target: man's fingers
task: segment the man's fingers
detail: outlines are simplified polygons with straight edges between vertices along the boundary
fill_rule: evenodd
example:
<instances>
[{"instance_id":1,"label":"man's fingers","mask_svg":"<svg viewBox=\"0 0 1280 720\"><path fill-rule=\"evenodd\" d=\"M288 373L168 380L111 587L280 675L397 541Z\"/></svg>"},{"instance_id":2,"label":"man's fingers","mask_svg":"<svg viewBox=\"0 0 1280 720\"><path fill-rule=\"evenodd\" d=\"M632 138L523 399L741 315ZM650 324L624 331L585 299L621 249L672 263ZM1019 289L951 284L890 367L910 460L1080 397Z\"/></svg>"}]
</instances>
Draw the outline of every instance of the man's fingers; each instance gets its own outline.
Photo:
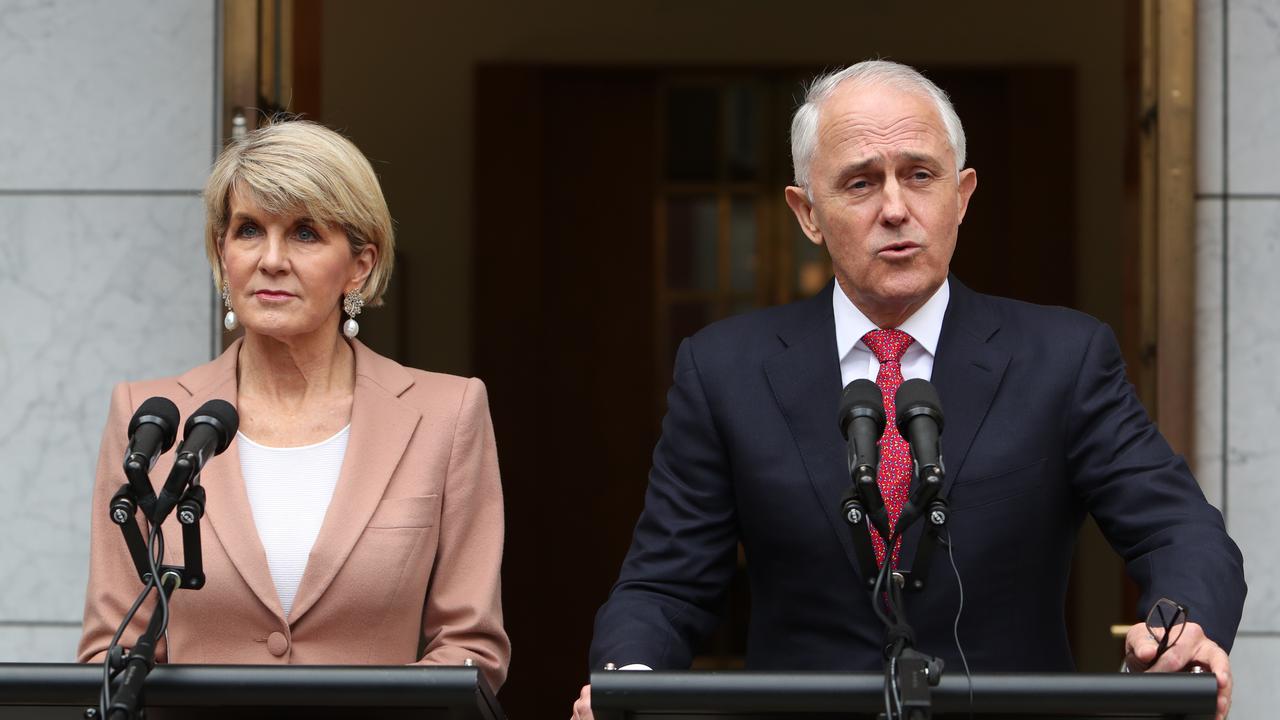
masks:
<instances>
[{"instance_id":1,"label":"man's fingers","mask_svg":"<svg viewBox=\"0 0 1280 720\"><path fill-rule=\"evenodd\" d=\"M1166 650L1147 670L1153 672L1174 672L1188 670L1196 665L1201 665L1216 675L1218 691L1216 720L1225 720L1230 707L1233 682L1228 655L1222 648L1204 634L1202 626L1188 622L1177 642ZM1151 659L1156 649L1156 643L1136 626L1126 635L1127 650L1139 661Z\"/></svg>"},{"instance_id":2,"label":"man's fingers","mask_svg":"<svg viewBox=\"0 0 1280 720\"><path fill-rule=\"evenodd\" d=\"M575 702L573 708L573 714L570 720L593 720L594 717L591 709L590 700L590 686L587 685L582 688L579 698Z\"/></svg>"},{"instance_id":3,"label":"man's fingers","mask_svg":"<svg viewBox=\"0 0 1280 720\"><path fill-rule=\"evenodd\" d=\"M1149 668L1149 672L1178 672L1186 669L1193 659L1193 649L1180 643L1167 649Z\"/></svg>"},{"instance_id":4,"label":"man's fingers","mask_svg":"<svg viewBox=\"0 0 1280 720\"><path fill-rule=\"evenodd\" d=\"M1217 676L1220 688L1229 687L1231 680L1230 664L1228 655L1218 646L1211 642L1206 642L1202 647L1201 651L1197 653L1192 662L1206 668Z\"/></svg>"},{"instance_id":5,"label":"man's fingers","mask_svg":"<svg viewBox=\"0 0 1280 720\"><path fill-rule=\"evenodd\" d=\"M1144 667L1149 667L1156 658L1158 646L1155 642L1148 641L1144 641L1139 643L1132 648L1131 653Z\"/></svg>"},{"instance_id":6,"label":"man's fingers","mask_svg":"<svg viewBox=\"0 0 1280 720\"><path fill-rule=\"evenodd\" d=\"M1150 635L1145 625L1141 623L1131 626L1126 635L1126 663L1130 670L1137 672L1144 671L1148 668L1155 656L1158 647L1157 643Z\"/></svg>"},{"instance_id":7,"label":"man's fingers","mask_svg":"<svg viewBox=\"0 0 1280 720\"><path fill-rule=\"evenodd\" d=\"M1218 720L1225 719L1230 708L1233 683L1228 654L1219 646L1205 637L1194 654L1192 663L1206 667L1216 675L1218 689Z\"/></svg>"},{"instance_id":8,"label":"man's fingers","mask_svg":"<svg viewBox=\"0 0 1280 720\"><path fill-rule=\"evenodd\" d=\"M1221 657L1220 662L1213 662L1208 665L1214 673L1218 681L1218 701L1217 705L1218 711L1217 720L1225 720L1230 709L1233 684L1233 680L1230 670L1229 661L1225 652L1217 648L1218 653Z\"/></svg>"}]
</instances>

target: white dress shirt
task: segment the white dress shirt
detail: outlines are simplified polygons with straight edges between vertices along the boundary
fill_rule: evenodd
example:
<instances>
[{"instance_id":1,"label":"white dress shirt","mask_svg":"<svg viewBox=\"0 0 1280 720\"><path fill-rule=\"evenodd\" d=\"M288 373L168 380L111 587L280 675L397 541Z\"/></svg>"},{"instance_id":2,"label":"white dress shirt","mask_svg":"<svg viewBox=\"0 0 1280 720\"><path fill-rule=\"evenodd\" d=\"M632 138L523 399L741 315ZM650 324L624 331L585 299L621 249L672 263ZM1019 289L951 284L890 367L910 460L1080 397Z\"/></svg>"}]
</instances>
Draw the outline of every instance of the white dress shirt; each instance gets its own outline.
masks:
<instances>
[{"instance_id":1,"label":"white dress shirt","mask_svg":"<svg viewBox=\"0 0 1280 720\"><path fill-rule=\"evenodd\" d=\"M854 380L862 378L875 381L879 368L879 363L874 354L861 339L868 332L880 329L865 316L845 294L837 282L833 292L833 304L837 349L843 387ZM901 359L901 367L904 380L918 378L930 380L935 356L945 313L949 300L949 280L945 280L931 298L897 328L911 336L914 340Z\"/></svg>"}]
</instances>

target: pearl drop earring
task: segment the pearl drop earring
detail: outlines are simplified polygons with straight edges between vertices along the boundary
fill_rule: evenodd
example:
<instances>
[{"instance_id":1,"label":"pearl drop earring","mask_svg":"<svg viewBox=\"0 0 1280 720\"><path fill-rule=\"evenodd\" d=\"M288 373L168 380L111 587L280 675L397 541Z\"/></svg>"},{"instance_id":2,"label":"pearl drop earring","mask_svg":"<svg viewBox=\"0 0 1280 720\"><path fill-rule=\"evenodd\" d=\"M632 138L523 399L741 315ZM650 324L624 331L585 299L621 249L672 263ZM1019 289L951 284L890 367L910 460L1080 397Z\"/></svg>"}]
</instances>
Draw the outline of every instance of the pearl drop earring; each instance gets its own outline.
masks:
<instances>
[{"instance_id":1,"label":"pearl drop earring","mask_svg":"<svg viewBox=\"0 0 1280 720\"><path fill-rule=\"evenodd\" d=\"M364 299L358 290L352 290L345 294L343 304L345 312L349 315L349 319L344 322L343 327L343 334L348 338L354 339L358 334L360 328L358 322L354 319L362 311L364 303Z\"/></svg>"},{"instance_id":2,"label":"pearl drop earring","mask_svg":"<svg viewBox=\"0 0 1280 720\"><path fill-rule=\"evenodd\" d=\"M227 331L234 331L238 326L238 320L231 303L230 298L230 287L228 282L224 281L221 291L221 295L226 311L224 318L224 326Z\"/></svg>"}]
</instances>

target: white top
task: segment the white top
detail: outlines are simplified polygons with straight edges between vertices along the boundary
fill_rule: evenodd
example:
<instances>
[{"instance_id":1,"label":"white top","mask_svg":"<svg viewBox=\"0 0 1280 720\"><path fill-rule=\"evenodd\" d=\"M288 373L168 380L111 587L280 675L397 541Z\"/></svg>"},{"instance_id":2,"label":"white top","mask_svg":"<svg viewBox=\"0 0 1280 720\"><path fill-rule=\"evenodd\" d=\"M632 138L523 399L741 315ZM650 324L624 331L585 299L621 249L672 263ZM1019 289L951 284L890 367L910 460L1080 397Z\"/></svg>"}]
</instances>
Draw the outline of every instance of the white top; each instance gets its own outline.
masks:
<instances>
[{"instance_id":1,"label":"white top","mask_svg":"<svg viewBox=\"0 0 1280 720\"><path fill-rule=\"evenodd\" d=\"M336 487L348 442L350 424L335 435L319 443L298 447L277 448L260 445L241 433L236 434L240 444L238 449L242 473L255 524L265 552L270 572L286 617L290 612L301 579Z\"/></svg>"},{"instance_id":2,"label":"white top","mask_svg":"<svg viewBox=\"0 0 1280 720\"><path fill-rule=\"evenodd\" d=\"M879 329L848 298L837 283L833 293L833 303L837 348L843 387L860 378L874 381L880 367L874 354L861 339L868 332ZM904 380L918 378L930 380L944 317L949 301L949 280L945 281L928 301L897 328L909 335L915 340L906 350L901 361L901 368Z\"/></svg>"}]
</instances>

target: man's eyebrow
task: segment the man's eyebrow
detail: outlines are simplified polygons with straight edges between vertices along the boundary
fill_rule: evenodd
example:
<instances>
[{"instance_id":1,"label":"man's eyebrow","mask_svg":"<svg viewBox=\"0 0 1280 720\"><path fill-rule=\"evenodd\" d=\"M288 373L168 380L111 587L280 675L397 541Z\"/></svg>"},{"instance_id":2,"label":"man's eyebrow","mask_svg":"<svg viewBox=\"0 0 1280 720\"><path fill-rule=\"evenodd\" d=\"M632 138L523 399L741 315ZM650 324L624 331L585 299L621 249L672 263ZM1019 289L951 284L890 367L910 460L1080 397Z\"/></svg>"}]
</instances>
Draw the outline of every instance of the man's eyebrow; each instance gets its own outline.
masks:
<instances>
[{"instance_id":1,"label":"man's eyebrow","mask_svg":"<svg viewBox=\"0 0 1280 720\"><path fill-rule=\"evenodd\" d=\"M863 173L881 164L883 159L878 156L874 156L865 159L852 162L842 167L839 173L839 177L847 177Z\"/></svg>"},{"instance_id":2,"label":"man's eyebrow","mask_svg":"<svg viewBox=\"0 0 1280 720\"><path fill-rule=\"evenodd\" d=\"M941 164L938 158L930 154L909 151L901 154L903 158L913 163L933 165L937 165Z\"/></svg>"}]
</instances>

